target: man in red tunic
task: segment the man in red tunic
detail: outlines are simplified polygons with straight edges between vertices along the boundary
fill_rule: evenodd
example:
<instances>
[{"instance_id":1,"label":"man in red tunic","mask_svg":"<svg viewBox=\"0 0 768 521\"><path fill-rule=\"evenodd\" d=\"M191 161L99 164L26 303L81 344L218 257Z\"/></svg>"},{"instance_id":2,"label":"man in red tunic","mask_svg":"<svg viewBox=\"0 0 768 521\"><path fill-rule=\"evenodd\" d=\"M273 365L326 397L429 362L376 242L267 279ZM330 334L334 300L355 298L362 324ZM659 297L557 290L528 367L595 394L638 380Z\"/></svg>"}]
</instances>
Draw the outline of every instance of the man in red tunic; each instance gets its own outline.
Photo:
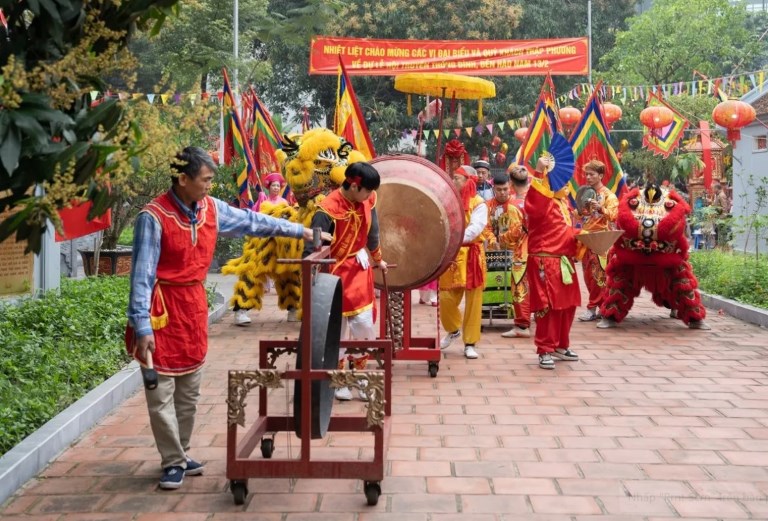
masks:
<instances>
[{"instance_id":1,"label":"man in red tunic","mask_svg":"<svg viewBox=\"0 0 768 521\"><path fill-rule=\"evenodd\" d=\"M255 212L237 209L220 200L208 196L216 166L205 151L196 147L187 147L177 156L174 166L179 175L173 177L171 189L148 204L140 213L135 222L126 347L131 355L145 368L152 362L158 375L157 387L145 392L151 427L161 459L163 473L159 486L165 489L175 489L181 486L185 475L197 475L203 473L203 465L188 456L207 348L208 314L206 292L203 285L212 259L218 232L233 236L282 236L311 239L313 231L300 225Z\"/></svg>"},{"instance_id":2,"label":"man in red tunic","mask_svg":"<svg viewBox=\"0 0 768 521\"><path fill-rule=\"evenodd\" d=\"M531 310L536 316L536 328L534 340L539 358L539 368L554 369L555 365L553 358L570 361L578 360L578 356L570 349L569 335L576 309L580 304L580 291L574 264L577 246L570 210L566 202L567 188L564 183L560 186L550 186L550 181L546 172L551 162L546 156L538 159L536 171L539 176L532 179L525 203L525 209L528 225L528 276Z\"/></svg>"},{"instance_id":3,"label":"man in red tunic","mask_svg":"<svg viewBox=\"0 0 768 521\"><path fill-rule=\"evenodd\" d=\"M377 198L376 190L380 184L379 172L368 163L358 162L348 166L345 172L345 179L341 187L333 192L319 204L318 210L313 217L311 226L332 234L331 255L337 262L331 267L331 273L340 277L342 285L342 314L344 318L342 338L347 327L352 338L360 340L377 338L374 323L374 298L373 273L369 255L385 274L388 266L383 260L379 240L379 225L375 207ZM335 397L340 400L352 400L352 394L347 387L335 390ZM367 355L352 361L357 369L363 369L367 361ZM308 255L312 250L311 240L305 245L304 256ZM340 368L345 364L345 351L340 349ZM359 391L360 399L368 399L363 391Z\"/></svg>"}]
</instances>

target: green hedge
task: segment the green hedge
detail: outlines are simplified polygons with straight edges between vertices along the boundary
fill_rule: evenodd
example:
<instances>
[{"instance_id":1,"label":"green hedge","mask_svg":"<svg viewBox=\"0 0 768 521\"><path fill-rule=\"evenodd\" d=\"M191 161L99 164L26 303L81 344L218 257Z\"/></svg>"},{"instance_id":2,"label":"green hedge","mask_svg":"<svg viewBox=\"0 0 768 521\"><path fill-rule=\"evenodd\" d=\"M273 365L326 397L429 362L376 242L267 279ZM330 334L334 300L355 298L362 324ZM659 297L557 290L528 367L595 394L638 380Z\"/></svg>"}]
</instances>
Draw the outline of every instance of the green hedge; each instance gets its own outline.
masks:
<instances>
[{"instance_id":1,"label":"green hedge","mask_svg":"<svg viewBox=\"0 0 768 521\"><path fill-rule=\"evenodd\" d=\"M695 252L691 254L691 262L699 282L700 289L710 294L717 295L762 308L768 308L768 259L764 256L757 260L755 256L714 250Z\"/></svg>"},{"instance_id":2,"label":"green hedge","mask_svg":"<svg viewBox=\"0 0 768 521\"><path fill-rule=\"evenodd\" d=\"M129 360L122 345L124 332L129 289L128 277L99 277L80 280L63 279L60 292L52 291L37 299L26 299L18 305L5 305L0 308L0 454L4 453L85 394L124 367Z\"/></svg>"}]
</instances>

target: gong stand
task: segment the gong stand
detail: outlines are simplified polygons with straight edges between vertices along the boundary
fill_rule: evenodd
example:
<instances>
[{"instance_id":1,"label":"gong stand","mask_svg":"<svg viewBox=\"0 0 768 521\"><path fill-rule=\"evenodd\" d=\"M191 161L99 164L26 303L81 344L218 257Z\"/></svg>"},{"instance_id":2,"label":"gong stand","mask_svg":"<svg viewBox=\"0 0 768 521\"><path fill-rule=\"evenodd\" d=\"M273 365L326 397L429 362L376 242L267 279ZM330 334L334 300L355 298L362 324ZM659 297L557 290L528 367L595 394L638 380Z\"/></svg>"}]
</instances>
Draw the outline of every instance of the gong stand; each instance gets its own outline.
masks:
<instances>
[{"instance_id":1,"label":"gong stand","mask_svg":"<svg viewBox=\"0 0 768 521\"><path fill-rule=\"evenodd\" d=\"M333 276L315 273L335 262L330 257L330 248L325 246L301 260L277 260L281 263L300 263L302 272L302 320L299 340L259 340L259 370L230 370L228 386L227 468L226 475L236 504L243 504L248 493L247 482L249 478L287 478L360 479L364 480L364 491L368 505L375 505L381 493L380 483L384 475L384 453L390 430L391 396L392 340L340 341L340 348L377 349L383 360L383 370L350 371L315 367L318 356L313 351L312 311L313 305L312 292L319 276ZM312 460L311 439L321 437L327 432L369 432L374 435L373 460ZM365 416L330 416L334 389L339 387L364 388L369 397ZM294 415L268 415L268 390L284 387L284 380L295 380ZM299 436L301 443L299 458L273 459L275 433L292 430ZM248 392L258 386L258 415L249 430L239 434L238 427L245 427L245 409ZM298 366L295 370L277 371L276 366L277 358L286 353L296 353ZM260 444L261 457L251 455ZM330 367L336 368L337 356ZM315 336L326 332L314 331Z\"/></svg>"}]
</instances>

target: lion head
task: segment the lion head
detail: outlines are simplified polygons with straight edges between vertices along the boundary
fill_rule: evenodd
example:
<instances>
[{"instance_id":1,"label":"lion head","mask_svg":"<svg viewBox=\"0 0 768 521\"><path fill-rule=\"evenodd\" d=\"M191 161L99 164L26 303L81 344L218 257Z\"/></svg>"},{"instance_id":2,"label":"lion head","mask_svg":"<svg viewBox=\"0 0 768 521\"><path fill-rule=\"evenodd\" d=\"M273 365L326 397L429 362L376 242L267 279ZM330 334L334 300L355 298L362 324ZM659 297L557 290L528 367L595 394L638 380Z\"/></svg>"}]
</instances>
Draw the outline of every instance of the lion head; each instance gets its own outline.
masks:
<instances>
[{"instance_id":1,"label":"lion head","mask_svg":"<svg viewBox=\"0 0 768 521\"><path fill-rule=\"evenodd\" d=\"M282 150L278 152L285 179L300 205L304 206L311 199L321 194L326 194L341 185L344 180L344 171L349 164L365 160L364 156L355 150L348 141L325 128L316 128L294 138L284 136Z\"/></svg>"}]
</instances>

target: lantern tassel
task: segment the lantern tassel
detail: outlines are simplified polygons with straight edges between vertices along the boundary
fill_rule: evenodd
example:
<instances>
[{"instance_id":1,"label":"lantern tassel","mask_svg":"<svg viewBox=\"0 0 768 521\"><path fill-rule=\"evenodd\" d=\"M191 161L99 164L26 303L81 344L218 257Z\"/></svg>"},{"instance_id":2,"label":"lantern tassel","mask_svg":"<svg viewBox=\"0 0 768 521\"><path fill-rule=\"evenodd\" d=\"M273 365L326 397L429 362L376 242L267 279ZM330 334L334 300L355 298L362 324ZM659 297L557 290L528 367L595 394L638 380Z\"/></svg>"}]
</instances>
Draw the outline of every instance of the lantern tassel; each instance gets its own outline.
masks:
<instances>
[{"instance_id":1,"label":"lantern tassel","mask_svg":"<svg viewBox=\"0 0 768 521\"><path fill-rule=\"evenodd\" d=\"M483 102L482 98L478 100L478 122L482 122L484 118L483 117Z\"/></svg>"},{"instance_id":2,"label":"lantern tassel","mask_svg":"<svg viewBox=\"0 0 768 521\"><path fill-rule=\"evenodd\" d=\"M411 95L409 94L407 94L407 114L408 116L412 116L412 102Z\"/></svg>"},{"instance_id":3,"label":"lantern tassel","mask_svg":"<svg viewBox=\"0 0 768 521\"><path fill-rule=\"evenodd\" d=\"M727 131L727 138L730 143L733 144L737 141L740 140L741 136L740 129L738 128L729 128Z\"/></svg>"}]
</instances>

